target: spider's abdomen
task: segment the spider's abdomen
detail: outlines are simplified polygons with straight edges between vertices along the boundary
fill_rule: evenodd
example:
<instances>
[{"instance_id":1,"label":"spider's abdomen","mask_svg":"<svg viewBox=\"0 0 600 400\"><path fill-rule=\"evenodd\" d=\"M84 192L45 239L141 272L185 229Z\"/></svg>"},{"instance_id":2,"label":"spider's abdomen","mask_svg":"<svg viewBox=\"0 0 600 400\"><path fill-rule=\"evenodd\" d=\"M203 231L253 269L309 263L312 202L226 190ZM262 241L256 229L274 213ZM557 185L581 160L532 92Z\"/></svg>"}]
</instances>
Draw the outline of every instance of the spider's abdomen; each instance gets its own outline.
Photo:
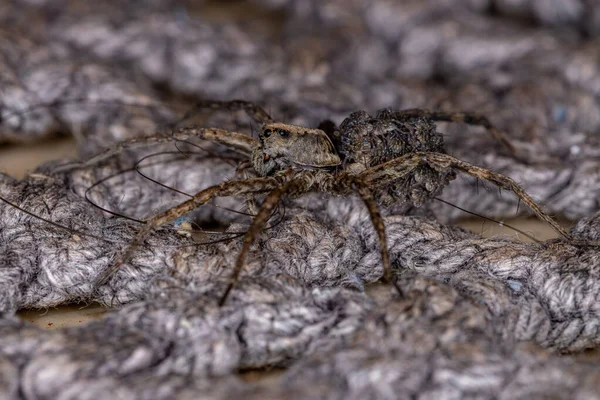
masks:
<instances>
[{"instance_id":1,"label":"spider's abdomen","mask_svg":"<svg viewBox=\"0 0 600 400\"><path fill-rule=\"evenodd\" d=\"M358 111L353 113L341 123L339 130L338 150L346 165L356 163L366 168L376 166L410 153L419 152L432 152L445 153L442 135L436 131L436 125L431 119L420 117L405 117L400 114L388 109L379 110L375 118L362 111ZM397 180L383 188L377 188L376 192L381 202L386 203L407 201L419 206L440 191L455 175L451 170L445 171L439 171L432 168L428 165L423 164L418 166L408 175Z\"/></svg>"}]
</instances>

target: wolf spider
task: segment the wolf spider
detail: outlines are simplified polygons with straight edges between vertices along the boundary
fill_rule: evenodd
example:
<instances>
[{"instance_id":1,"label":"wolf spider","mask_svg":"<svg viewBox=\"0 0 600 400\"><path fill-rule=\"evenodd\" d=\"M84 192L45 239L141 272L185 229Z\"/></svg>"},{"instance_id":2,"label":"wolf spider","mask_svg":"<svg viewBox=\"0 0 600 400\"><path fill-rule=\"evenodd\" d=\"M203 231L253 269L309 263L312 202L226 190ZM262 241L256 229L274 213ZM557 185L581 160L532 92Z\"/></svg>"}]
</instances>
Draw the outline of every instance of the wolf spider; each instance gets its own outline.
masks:
<instances>
[{"instance_id":1,"label":"wolf spider","mask_svg":"<svg viewBox=\"0 0 600 400\"><path fill-rule=\"evenodd\" d=\"M385 281L392 283L402 293L394 282L386 240L385 226L378 206L397 202L408 202L418 206L433 197L460 172L491 182L500 188L512 191L540 218L566 239L576 242L562 227L540 208L530 196L511 178L460 160L445 153L442 135L436 131L435 121L448 121L483 126L498 140L512 150L510 144L486 118L473 113L450 113L418 109L404 110L381 109L374 118L363 111L354 112L337 127L330 121L323 122L317 130L274 121L261 107L249 102L236 100L227 102L207 101L197 104L198 108L236 111L243 110L255 121L263 125L256 139L244 134L213 128L188 127L179 129L168 135L159 135L129 140L105 151L85 162L84 167L96 164L127 149L159 142L167 142L198 138L222 144L248 158L238 169L238 178L202 190L187 200L150 218L131 243L116 258L112 264L94 283L95 289L105 283L131 256L135 249L143 243L154 229L177 219L217 197L230 196L245 196L252 205L254 196L266 194L245 237L227 286L218 303L223 305L238 279L251 246L284 196L297 197L310 192L322 192L342 196L358 194L366 206L378 237ZM254 171L255 177L247 178L243 174L249 167Z\"/></svg>"}]
</instances>

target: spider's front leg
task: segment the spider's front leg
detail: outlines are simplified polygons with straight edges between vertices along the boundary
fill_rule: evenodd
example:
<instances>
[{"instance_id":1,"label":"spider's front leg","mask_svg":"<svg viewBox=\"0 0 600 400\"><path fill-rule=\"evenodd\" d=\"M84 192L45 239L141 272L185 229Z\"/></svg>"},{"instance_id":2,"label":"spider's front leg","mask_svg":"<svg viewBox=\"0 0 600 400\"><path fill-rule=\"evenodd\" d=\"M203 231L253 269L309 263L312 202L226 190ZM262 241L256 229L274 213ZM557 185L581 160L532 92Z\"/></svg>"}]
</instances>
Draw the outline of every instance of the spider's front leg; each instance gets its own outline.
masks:
<instances>
[{"instance_id":1,"label":"spider's front leg","mask_svg":"<svg viewBox=\"0 0 600 400\"><path fill-rule=\"evenodd\" d=\"M234 269L229 279L229 282L219 302L220 306L224 305L230 293L237 281L245 263L246 258L251 246L269 218L275 208L279 203L285 194L299 182L290 180L271 191L264 200L250 227L245 236L242 248L234 266Z\"/></svg>"},{"instance_id":2,"label":"spider's front leg","mask_svg":"<svg viewBox=\"0 0 600 400\"><path fill-rule=\"evenodd\" d=\"M162 134L130 139L122 142L112 147L107 149L86 161L82 162L69 163L58 167L52 171L55 173L67 172L77 168L85 168L94 166L110 158L120 154L127 150L150 146L156 144L185 141L194 138L219 143L245 156L249 157L253 150L257 144L256 140L242 133L232 132L216 128L209 128L190 127L179 129L173 133L168 135Z\"/></svg>"},{"instance_id":3,"label":"spider's front leg","mask_svg":"<svg viewBox=\"0 0 600 400\"><path fill-rule=\"evenodd\" d=\"M146 225L140 230L130 245L121 252L116 258L110 267L95 280L94 287L96 289L101 285L107 282L110 277L125 263L129 260L137 247L141 246L151 233L155 229L174 220L199 207L216 197L263 193L274 189L280 185L280 181L273 177L262 177L243 180L228 181L221 184L210 187L199 192L190 199L153 217L146 221Z\"/></svg>"},{"instance_id":4,"label":"spider's front leg","mask_svg":"<svg viewBox=\"0 0 600 400\"><path fill-rule=\"evenodd\" d=\"M372 187L382 186L404 177L421 164L425 163L437 169L446 169L450 168L463 172L476 178L486 180L493 183L503 189L510 190L530 208L540 220L547 222L556 232L575 244L577 241L567 232L528 195L525 190L512 179L501 174L468 163L443 153L411 153L384 163L366 170L359 175L363 181Z\"/></svg>"},{"instance_id":5,"label":"spider's front leg","mask_svg":"<svg viewBox=\"0 0 600 400\"><path fill-rule=\"evenodd\" d=\"M201 139L220 143L248 157L256 145L256 140L247 135L235 132L230 132L222 129L210 128L189 127L179 129L170 134L159 133L155 135L136 138L124 141L111 148L107 149L83 163L70 163L56 168L53 172L57 173L70 171L76 168L90 167L98 164L105 160L121 153L127 150L159 143L183 141L192 138ZM273 122L272 118L257 104L243 100L223 101L204 100L198 103L177 121L167 125L167 131L172 130L183 121L187 120L191 115L199 110L204 109L216 111L220 110L233 111L243 110L256 122L263 124Z\"/></svg>"},{"instance_id":6,"label":"spider's front leg","mask_svg":"<svg viewBox=\"0 0 600 400\"><path fill-rule=\"evenodd\" d=\"M365 204L369 213L374 228L378 236L380 251L384 273L383 274L384 282L392 284L399 294L401 298L404 297L404 293L393 278L393 274L391 266L389 251L387 244L387 237L385 229L385 225L378 206L372 193L367 184L359 180L355 180L354 183L357 192Z\"/></svg>"}]
</instances>

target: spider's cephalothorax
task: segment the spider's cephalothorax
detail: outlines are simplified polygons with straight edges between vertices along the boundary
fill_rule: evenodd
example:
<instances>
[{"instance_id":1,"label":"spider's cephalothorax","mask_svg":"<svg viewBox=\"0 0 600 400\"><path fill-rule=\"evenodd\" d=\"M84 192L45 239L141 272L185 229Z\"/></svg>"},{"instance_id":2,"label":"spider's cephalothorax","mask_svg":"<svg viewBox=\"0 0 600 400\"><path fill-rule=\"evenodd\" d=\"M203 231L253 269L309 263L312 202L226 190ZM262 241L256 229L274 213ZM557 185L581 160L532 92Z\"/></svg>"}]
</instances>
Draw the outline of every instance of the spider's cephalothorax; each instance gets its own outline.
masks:
<instances>
[{"instance_id":1,"label":"spider's cephalothorax","mask_svg":"<svg viewBox=\"0 0 600 400\"><path fill-rule=\"evenodd\" d=\"M266 123L259 134L259 140L252 152L252 164L255 171L259 176L267 176L278 170L290 168L304 169L325 168L334 168L342 163L329 137L321 129L313 129L281 123Z\"/></svg>"},{"instance_id":2,"label":"spider's cephalothorax","mask_svg":"<svg viewBox=\"0 0 600 400\"><path fill-rule=\"evenodd\" d=\"M436 124L432 119L425 117L405 116L388 109L382 109L373 117L364 111L354 112L342 122L337 133L339 137L339 152L343 159L345 165L355 164L362 165L364 169L382 164L388 161L410 153L421 152L428 152L445 153L442 135L436 131ZM427 164L422 164L416 168L407 176L378 189L376 193L381 203L386 204L394 202L409 202L419 206L440 192L445 185L455 178L455 172L451 169L436 169Z\"/></svg>"}]
</instances>

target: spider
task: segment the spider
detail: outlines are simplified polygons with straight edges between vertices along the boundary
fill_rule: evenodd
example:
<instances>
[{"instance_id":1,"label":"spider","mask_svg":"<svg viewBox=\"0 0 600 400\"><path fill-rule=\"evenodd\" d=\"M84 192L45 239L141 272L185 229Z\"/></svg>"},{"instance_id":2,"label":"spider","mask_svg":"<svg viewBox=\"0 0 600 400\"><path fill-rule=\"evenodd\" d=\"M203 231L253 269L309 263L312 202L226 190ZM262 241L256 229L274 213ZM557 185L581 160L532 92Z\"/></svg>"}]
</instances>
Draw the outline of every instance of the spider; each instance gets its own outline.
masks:
<instances>
[{"instance_id":1,"label":"spider","mask_svg":"<svg viewBox=\"0 0 600 400\"><path fill-rule=\"evenodd\" d=\"M259 195L266 195L255 213L253 221L245 236L227 286L218 303L224 304L238 279L251 246L267 222L273 211L284 197L297 197L310 192L323 192L340 196L358 194L366 206L378 237L383 268L383 280L394 285L401 295L403 294L394 282L386 240L385 226L378 206L398 202L408 202L418 206L436 195L460 172L491 182L500 188L512 191L540 218L566 239L577 242L555 221L511 178L465 162L445 153L442 135L436 131L436 121L460 122L484 127L498 140L512 150L510 144L485 117L472 113L451 113L419 109L401 110L382 109L373 117L363 111L354 112L338 127L328 120L315 129L276 122L259 106L250 102L237 100L224 102L207 100L196 107L210 109L243 110L255 121L263 125L256 139L244 134L213 128L188 127L179 129L168 135L161 134L127 141L105 151L85 162L84 166L94 165L127 149L152 143L185 140L194 137L222 144L246 157L247 161L241 164L237 171L253 170L255 177L242 176L202 190L187 200L150 218L127 247L117 255L113 263L94 283L95 289L105 283L131 256L135 249L143 244L153 230L179 218L216 197L241 196L251 199ZM71 169L74 165L67 165L56 171Z\"/></svg>"}]
</instances>

